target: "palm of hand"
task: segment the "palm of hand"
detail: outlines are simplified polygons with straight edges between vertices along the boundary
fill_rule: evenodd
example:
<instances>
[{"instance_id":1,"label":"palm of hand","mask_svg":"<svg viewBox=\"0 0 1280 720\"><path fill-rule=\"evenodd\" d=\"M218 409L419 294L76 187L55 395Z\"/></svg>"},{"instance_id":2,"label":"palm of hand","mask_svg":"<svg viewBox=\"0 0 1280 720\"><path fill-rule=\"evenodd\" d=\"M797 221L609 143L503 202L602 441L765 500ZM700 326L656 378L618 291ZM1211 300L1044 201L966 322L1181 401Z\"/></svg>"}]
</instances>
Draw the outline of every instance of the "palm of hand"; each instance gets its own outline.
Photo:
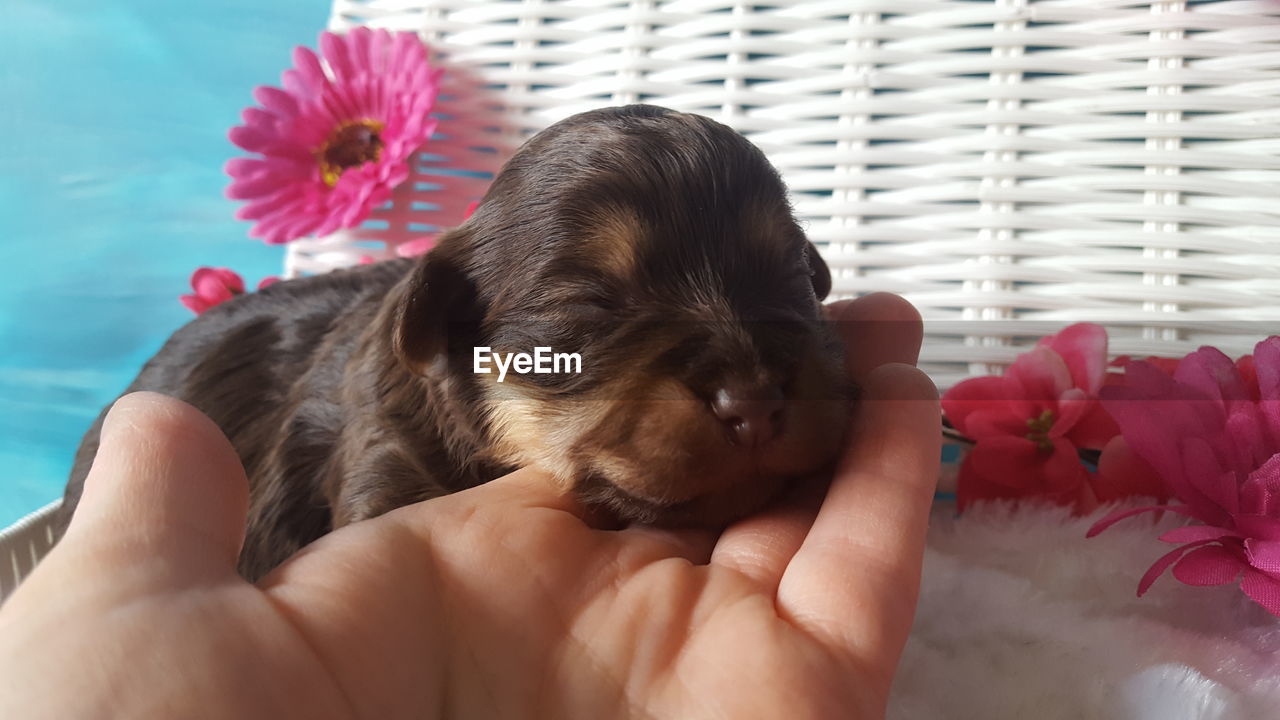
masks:
<instances>
[{"instance_id":1,"label":"palm of hand","mask_svg":"<svg viewBox=\"0 0 1280 720\"><path fill-rule=\"evenodd\" d=\"M818 486L721 534L649 530L593 531L580 517L581 509L552 490L538 473L522 471L479 488L406 509L332 533L254 587L234 576L234 561L243 527L243 492L227 489L239 466L228 447L184 448L205 460L186 494L147 510L103 496L73 532L0 614L0 677L35 688L49 677L38 664L4 667L24 644L42 644L54 664L85 650L80 631L96 634L92 647L104 666L127 662L132 670L116 680L112 694L123 704L145 696L152 709L204 707L212 717L874 717L881 713L914 605L925 510L937 456L936 403L923 376L900 366L868 371L887 360L913 360L919 326L880 325L884 310L866 301L847 308L863 345L880 348L881 357L856 357L849 368L868 388L853 447L824 501ZM135 521L120 523L127 512L155 512L185 529L178 542ZM106 548L87 542L110 526L120 541ZM208 437L177 433L177 442L209 443ZM101 481L86 489L86 501L105 495ZM166 430L143 426L149 438ZM156 643L175 634L181 643ZM865 342L878 331L883 342Z\"/></svg>"}]
</instances>

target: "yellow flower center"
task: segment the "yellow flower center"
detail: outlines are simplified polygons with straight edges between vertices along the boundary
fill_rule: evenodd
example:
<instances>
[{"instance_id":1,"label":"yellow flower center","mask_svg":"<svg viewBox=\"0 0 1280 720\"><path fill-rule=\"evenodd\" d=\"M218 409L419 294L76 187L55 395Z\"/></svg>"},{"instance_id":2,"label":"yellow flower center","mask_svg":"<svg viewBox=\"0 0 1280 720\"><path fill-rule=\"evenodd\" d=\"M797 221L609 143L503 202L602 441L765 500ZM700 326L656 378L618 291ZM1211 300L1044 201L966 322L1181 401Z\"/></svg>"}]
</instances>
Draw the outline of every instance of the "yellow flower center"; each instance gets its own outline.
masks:
<instances>
[{"instance_id":1,"label":"yellow flower center","mask_svg":"<svg viewBox=\"0 0 1280 720\"><path fill-rule=\"evenodd\" d=\"M322 178L328 188L334 188L345 169L377 161L383 148L383 143L379 135L384 127L383 123L368 119L343 123L328 138L315 153L320 166Z\"/></svg>"},{"instance_id":2,"label":"yellow flower center","mask_svg":"<svg viewBox=\"0 0 1280 720\"><path fill-rule=\"evenodd\" d=\"M1032 442L1042 451L1053 451L1053 442L1048 435L1054 423L1055 417L1052 410L1044 410L1039 417L1026 420L1029 431L1025 437Z\"/></svg>"}]
</instances>

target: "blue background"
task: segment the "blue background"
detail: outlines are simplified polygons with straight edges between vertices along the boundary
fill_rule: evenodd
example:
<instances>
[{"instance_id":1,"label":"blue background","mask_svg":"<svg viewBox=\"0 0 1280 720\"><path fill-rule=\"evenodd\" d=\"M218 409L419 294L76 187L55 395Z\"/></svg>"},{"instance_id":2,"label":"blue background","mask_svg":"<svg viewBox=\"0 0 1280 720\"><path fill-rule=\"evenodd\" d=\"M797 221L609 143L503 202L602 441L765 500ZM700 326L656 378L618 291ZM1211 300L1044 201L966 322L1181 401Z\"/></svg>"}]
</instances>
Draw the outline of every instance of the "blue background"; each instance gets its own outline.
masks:
<instances>
[{"instance_id":1,"label":"blue background","mask_svg":"<svg viewBox=\"0 0 1280 720\"><path fill-rule=\"evenodd\" d=\"M60 496L80 436L174 330L193 316L176 299L188 289L189 274L200 265L227 266L242 274L250 286L280 270L284 251L247 238L247 224L233 220L234 204L223 198L225 160L239 152L225 138L258 84L277 84L295 45L314 45L328 18L329 0L221 0L212 3L165 0L0 0L0 217L3 253L0 283L0 527Z\"/></svg>"}]
</instances>

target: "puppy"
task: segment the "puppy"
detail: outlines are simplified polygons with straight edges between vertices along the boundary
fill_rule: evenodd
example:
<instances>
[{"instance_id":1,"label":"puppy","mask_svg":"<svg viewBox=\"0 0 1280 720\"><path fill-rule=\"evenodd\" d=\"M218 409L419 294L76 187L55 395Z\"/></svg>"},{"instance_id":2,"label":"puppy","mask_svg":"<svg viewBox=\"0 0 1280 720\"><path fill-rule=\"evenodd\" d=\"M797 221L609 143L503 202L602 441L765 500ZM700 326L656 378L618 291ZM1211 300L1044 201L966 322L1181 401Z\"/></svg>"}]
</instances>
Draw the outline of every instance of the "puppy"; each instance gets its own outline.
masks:
<instances>
[{"instance_id":1,"label":"puppy","mask_svg":"<svg viewBox=\"0 0 1280 720\"><path fill-rule=\"evenodd\" d=\"M158 391L187 401L211 417L236 448L252 483L249 524L239 569L249 580L260 577L306 544L335 528L487 481L520 466L539 466L567 490L621 520L675 526L721 526L762 506L790 481L825 468L839 448L853 391L843 378L840 344L822 320L820 302L831 288L828 270L793 218L779 176L760 151L731 129L703 117L638 105L587 112L558 123L529 140L501 171L475 213L419 262L392 261L281 283L218 305L175 333L128 389ZM533 353L538 346L581 357L548 373L477 372L477 347L494 354ZM65 496L64 514L72 513L98 445L100 416L79 448Z\"/></svg>"}]
</instances>

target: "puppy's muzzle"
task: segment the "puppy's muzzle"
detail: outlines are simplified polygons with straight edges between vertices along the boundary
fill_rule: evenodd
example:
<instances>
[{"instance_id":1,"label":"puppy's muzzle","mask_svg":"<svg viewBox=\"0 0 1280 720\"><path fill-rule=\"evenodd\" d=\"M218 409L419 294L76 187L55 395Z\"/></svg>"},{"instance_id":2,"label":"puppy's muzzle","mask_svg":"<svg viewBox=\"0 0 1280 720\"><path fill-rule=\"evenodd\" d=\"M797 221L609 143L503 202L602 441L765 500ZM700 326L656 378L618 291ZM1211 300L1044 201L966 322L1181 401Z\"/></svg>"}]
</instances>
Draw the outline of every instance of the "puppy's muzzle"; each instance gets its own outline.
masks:
<instances>
[{"instance_id":1,"label":"puppy's muzzle","mask_svg":"<svg viewBox=\"0 0 1280 720\"><path fill-rule=\"evenodd\" d=\"M725 425L732 443L747 448L758 448L781 434L786 397L781 387L772 383L756 383L728 382L716 391L710 403L711 412Z\"/></svg>"}]
</instances>

